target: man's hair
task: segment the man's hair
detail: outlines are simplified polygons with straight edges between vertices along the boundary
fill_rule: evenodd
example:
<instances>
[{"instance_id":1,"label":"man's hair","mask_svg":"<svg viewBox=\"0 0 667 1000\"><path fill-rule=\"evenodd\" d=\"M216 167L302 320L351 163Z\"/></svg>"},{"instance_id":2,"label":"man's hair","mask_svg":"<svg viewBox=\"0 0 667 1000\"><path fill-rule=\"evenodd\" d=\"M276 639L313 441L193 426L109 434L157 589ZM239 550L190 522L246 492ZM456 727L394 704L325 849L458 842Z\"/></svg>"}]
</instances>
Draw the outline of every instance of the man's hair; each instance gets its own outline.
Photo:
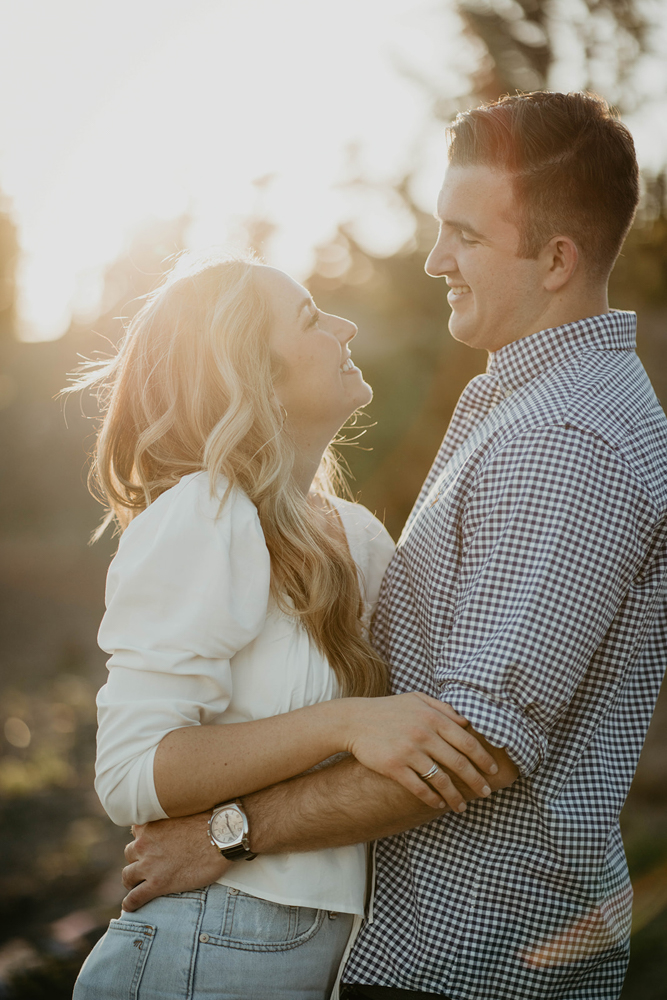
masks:
<instances>
[{"instance_id":1,"label":"man's hair","mask_svg":"<svg viewBox=\"0 0 667 1000\"><path fill-rule=\"evenodd\" d=\"M504 97L498 101L460 114L449 128L449 161L452 166L483 165L513 174L520 236L519 256L533 259L554 235L567 235L574 241L591 276L605 279L611 270L633 220L639 196L639 178L633 138L604 100L591 94L537 92Z\"/></svg>"}]
</instances>

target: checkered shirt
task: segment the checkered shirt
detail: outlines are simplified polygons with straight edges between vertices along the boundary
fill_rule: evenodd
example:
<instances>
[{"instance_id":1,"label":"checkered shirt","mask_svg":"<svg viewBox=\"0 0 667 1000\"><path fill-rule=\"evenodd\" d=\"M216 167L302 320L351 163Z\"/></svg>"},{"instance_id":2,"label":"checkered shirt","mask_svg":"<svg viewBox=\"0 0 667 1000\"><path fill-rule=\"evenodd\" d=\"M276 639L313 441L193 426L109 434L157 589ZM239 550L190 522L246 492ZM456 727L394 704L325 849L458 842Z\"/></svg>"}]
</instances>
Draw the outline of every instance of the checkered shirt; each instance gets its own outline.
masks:
<instances>
[{"instance_id":1,"label":"checkered shirt","mask_svg":"<svg viewBox=\"0 0 667 1000\"><path fill-rule=\"evenodd\" d=\"M374 644L392 666L394 692L423 690L452 704L493 744L505 748L521 773L512 786L419 828L378 842L373 920L365 923L345 970L344 981L440 993L457 1000L617 998L627 965L632 896L618 818L635 770L667 660L667 421L635 352L635 315L616 311L528 336L491 354L487 373L472 380L462 395L441 449L403 532L384 581L374 628Z\"/></svg>"}]
</instances>

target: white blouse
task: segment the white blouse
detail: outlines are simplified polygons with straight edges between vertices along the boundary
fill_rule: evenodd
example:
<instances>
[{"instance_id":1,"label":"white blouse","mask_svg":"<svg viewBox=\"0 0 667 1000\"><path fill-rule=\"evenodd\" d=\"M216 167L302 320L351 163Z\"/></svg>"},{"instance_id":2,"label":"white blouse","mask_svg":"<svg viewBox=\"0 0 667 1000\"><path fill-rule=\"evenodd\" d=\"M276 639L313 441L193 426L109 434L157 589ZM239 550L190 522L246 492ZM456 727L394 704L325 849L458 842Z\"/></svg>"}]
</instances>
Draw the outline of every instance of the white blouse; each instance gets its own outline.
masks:
<instances>
[{"instance_id":1,"label":"white blouse","mask_svg":"<svg viewBox=\"0 0 667 1000\"><path fill-rule=\"evenodd\" d=\"M241 490L233 490L220 511L220 497L211 495L207 473L187 475L133 520L123 534L107 578L106 611L99 632L99 645L110 654L108 680L98 694L98 746L95 788L112 821L122 826L165 818L154 788L153 764L156 747L168 732L185 726L234 723L269 717L340 696L335 674L297 619L281 613L270 596L270 560L255 506ZM358 845L299 854L261 856L250 862L235 862L219 882L279 903L362 914L365 878L365 847ZM369 616L378 597L381 580L395 546L382 524L362 506L334 498L358 569ZM221 497L226 484L221 477Z\"/></svg>"}]
</instances>

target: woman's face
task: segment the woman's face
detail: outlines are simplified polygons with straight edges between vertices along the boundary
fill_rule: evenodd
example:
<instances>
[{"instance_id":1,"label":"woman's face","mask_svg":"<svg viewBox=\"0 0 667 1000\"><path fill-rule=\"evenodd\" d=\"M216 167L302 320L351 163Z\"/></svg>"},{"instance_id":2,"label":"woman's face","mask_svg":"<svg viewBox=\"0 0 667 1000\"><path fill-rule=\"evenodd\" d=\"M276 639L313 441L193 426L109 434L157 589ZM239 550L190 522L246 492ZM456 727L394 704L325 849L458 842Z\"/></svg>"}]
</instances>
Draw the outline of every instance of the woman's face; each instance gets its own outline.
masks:
<instances>
[{"instance_id":1,"label":"woman's face","mask_svg":"<svg viewBox=\"0 0 667 1000\"><path fill-rule=\"evenodd\" d=\"M291 430L305 443L326 444L350 415L359 407L367 405L372 400L372 388L363 381L362 373L351 361L350 343L358 331L355 324L343 318L322 312L316 306L309 292L283 272L267 266L261 266L259 278L268 297L273 316L273 322L269 342L272 355L279 361L281 370L275 386L276 396L286 412Z\"/></svg>"}]
</instances>

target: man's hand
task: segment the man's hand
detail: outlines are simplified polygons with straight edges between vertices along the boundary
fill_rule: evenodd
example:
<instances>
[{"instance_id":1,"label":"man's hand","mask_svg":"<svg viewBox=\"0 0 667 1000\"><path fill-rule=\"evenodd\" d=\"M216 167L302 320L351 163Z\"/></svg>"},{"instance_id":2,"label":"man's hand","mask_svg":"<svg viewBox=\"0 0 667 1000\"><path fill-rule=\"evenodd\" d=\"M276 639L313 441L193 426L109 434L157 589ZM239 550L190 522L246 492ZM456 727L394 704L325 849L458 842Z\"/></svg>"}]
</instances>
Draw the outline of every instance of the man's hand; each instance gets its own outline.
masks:
<instances>
[{"instance_id":1,"label":"man's hand","mask_svg":"<svg viewBox=\"0 0 667 1000\"><path fill-rule=\"evenodd\" d=\"M203 888L216 881L231 865L211 843L208 833L210 811L183 818L162 820L132 827L135 839L125 847L125 858L129 863L122 871L122 880L125 888L131 890L122 902L122 909L133 912L157 896Z\"/></svg>"}]
</instances>

